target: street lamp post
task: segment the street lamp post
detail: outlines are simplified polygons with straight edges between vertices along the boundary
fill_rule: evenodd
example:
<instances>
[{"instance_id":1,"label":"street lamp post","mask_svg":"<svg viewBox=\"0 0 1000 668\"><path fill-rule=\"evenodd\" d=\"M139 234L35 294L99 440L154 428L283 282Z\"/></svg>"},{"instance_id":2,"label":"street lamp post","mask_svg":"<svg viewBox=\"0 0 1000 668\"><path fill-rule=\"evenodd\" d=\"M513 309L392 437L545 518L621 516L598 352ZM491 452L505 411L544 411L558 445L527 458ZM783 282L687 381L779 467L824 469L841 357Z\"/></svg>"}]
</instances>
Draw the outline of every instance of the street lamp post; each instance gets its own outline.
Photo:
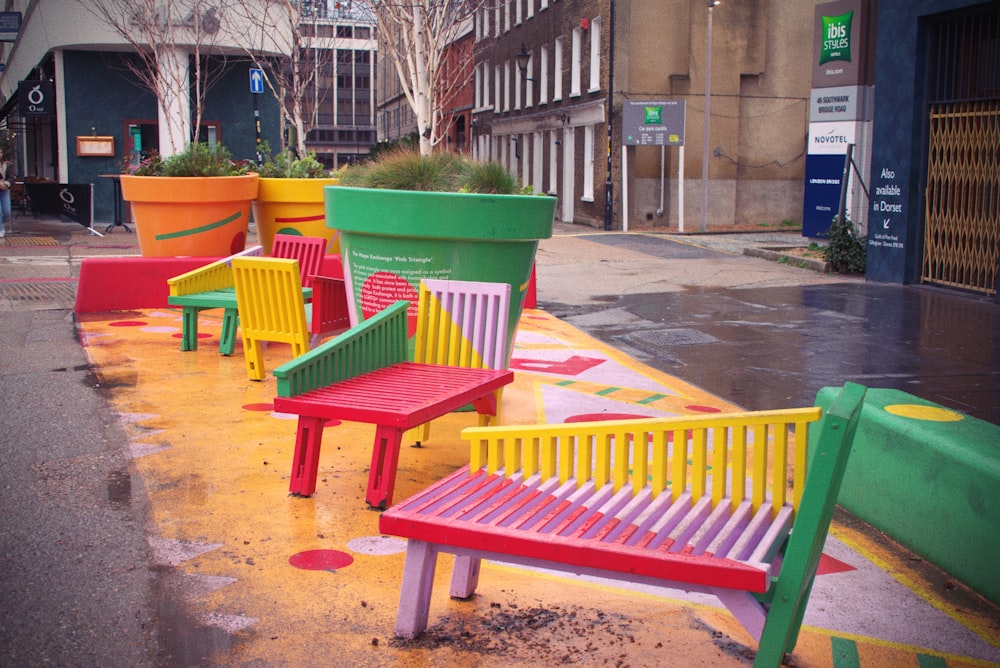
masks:
<instances>
[{"instance_id":1,"label":"street lamp post","mask_svg":"<svg viewBox=\"0 0 1000 668\"><path fill-rule=\"evenodd\" d=\"M709 201L708 188L709 144L711 89L712 38L713 22L713 13L714 7L720 4L720 0L708 0L707 5L706 69L705 82L704 116L702 178L703 192L703 201L701 231L707 231L708 205Z\"/></svg>"}]
</instances>

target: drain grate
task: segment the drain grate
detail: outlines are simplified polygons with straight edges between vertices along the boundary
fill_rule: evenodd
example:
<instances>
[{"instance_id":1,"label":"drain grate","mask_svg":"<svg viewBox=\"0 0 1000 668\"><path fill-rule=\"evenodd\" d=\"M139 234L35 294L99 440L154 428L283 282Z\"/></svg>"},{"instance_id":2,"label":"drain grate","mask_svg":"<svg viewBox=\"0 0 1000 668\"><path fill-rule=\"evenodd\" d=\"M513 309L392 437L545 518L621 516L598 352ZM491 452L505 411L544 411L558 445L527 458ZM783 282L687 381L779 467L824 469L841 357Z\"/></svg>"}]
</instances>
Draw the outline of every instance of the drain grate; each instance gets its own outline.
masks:
<instances>
[{"instance_id":1,"label":"drain grate","mask_svg":"<svg viewBox=\"0 0 1000 668\"><path fill-rule=\"evenodd\" d=\"M18 237L7 236L3 240L4 245L9 246L55 246L59 245L55 238L48 236Z\"/></svg>"},{"instance_id":2,"label":"drain grate","mask_svg":"<svg viewBox=\"0 0 1000 668\"><path fill-rule=\"evenodd\" d=\"M76 281L18 281L0 283L0 308L6 305L15 310L41 307L56 308L73 308L76 296Z\"/></svg>"},{"instance_id":3,"label":"drain grate","mask_svg":"<svg viewBox=\"0 0 1000 668\"><path fill-rule=\"evenodd\" d=\"M637 345L648 347L654 347L699 344L719 343L718 338L694 329L678 328L674 329L639 331L628 335Z\"/></svg>"}]
</instances>

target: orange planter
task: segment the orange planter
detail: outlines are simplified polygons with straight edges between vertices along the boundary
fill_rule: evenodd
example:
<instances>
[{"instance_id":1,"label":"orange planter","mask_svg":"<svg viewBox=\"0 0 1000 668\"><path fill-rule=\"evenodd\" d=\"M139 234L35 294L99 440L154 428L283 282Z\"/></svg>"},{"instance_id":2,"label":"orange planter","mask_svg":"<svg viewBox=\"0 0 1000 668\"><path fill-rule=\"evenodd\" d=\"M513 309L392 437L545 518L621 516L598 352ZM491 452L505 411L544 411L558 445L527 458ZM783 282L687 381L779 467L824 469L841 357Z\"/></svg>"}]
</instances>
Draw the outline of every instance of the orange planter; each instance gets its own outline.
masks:
<instances>
[{"instance_id":1,"label":"orange planter","mask_svg":"<svg viewBox=\"0 0 1000 668\"><path fill-rule=\"evenodd\" d=\"M266 254L270 255L275 233L325 238L327 242L327 253L339 254L340 250L338 230L327 226L324 198L324 187L339 185L339 179L332 178L320 179L296 178L260 178L257 199L252 202L252 210L259 240Z\"/></svg>"},{"instance_id":2,"label":"orange planter","mask_svg":"<svg viewBox=\"0 0 1000 668\"><path fill-rule=\"evenodd\" d=\"M258 194L258 174L253 173L240 176L206 177L170 177L121 175L122 197L130 204L142 255L147 257L198 256L212 257L227 256L244 249L246 244L251 202Z\"/></svg>"}]
</instances>

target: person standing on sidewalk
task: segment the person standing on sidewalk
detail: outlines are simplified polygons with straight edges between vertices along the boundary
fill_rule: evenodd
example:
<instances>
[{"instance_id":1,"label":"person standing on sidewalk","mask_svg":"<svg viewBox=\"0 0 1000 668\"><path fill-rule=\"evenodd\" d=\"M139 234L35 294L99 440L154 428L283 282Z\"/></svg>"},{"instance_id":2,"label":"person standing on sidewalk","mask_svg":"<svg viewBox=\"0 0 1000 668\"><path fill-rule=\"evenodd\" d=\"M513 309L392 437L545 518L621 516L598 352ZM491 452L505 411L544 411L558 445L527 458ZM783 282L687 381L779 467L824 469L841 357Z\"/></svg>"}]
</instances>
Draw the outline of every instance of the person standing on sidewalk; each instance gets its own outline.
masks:
<instances>
[{"instance_id":1,"label":"person standing on sidewalk","mask_svg":"<svg viewBox=\"0 0 1000 668\"><path fill-rule=\"evenodd\" d=\"M6 233L8 225L11 224L11 203L10 190L12 181L14 174L14 165L6 157L2 149L0 149L0 238L4 237Z\"/></svg>"}]
</instances>

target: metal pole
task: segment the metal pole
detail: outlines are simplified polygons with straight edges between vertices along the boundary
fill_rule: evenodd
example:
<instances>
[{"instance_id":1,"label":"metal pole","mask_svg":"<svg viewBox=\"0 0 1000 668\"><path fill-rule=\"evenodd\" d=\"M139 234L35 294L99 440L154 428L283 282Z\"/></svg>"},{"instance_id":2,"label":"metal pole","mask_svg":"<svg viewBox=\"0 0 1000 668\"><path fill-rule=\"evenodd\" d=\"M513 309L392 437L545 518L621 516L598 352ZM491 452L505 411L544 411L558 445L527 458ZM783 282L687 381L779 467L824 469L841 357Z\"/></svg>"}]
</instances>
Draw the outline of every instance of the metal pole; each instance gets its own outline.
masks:
<instances>
[{"instance_id":1,"label":"metal pole","mask_svg":"<svg viewBox=\"0 0 1000 668\"><path fill-rule=\"evenodd\" d=\"M609 46L608 77L607 126L607 153L605 195L604 230L611 230L613 226L613 197L612 166L612 148L614 105L614 67L615 45L614 35L615 25L615 0L610 0Z\"/></svg>"},{"instance_id":2,"label":"metal pole","mask_svg":"<svg viewBox=\"0 0 1000 668\"><path fill-rule=\"evenodd\" d=\"M708 205L709 201L708 188L709 138L710 120L711 82L713 12L714 7L718 4L718 0L709 0L707 4L708 14L707 22L705 94L704 105L703 152L702 161L703 203L702 214L701 231L707 231Z\"/></svg>"},{"instance_id":3,"label":"metal pole","mask_svg":"<svg viewBox=\"0 0 1000 668\"><path fill-rule=\"evenodd\" d=\"M853 144L848 144L846 150L844 167L842 175L841 189L838 206L838 212L835 221L839 224L843 224L846 218L845 214L848 185L853 157Z\"/></svg>"}]
</instances>

